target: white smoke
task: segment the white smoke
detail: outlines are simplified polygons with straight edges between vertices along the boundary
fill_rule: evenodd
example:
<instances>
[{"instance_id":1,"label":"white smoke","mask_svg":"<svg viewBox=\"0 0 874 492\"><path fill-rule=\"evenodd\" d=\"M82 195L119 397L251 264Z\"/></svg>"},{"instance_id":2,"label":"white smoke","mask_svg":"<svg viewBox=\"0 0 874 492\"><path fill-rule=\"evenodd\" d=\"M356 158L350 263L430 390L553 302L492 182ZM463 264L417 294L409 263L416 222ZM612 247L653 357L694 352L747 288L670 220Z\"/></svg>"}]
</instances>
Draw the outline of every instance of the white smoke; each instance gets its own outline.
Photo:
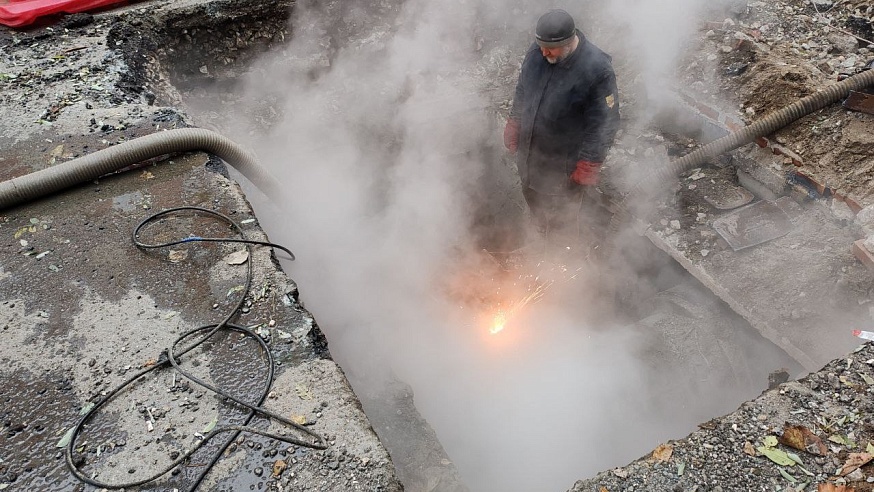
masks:
<instances>
[{"instance_id":1,"label":"white smoke","mask_svg":"<svg viewBox=\"0 0 874 492\"><path fill-rule=\"evenodd\" d=\"M639 64L641 77L657 86L674 71L678 54L697 23L695 13L705 0L632 0L564 6L557 2L466 0L410 0L399 6L356 3L296 6L292 40L283 52L257 64L246 84L246 96L254 107L269 99L279 119L265 134L234 137L251 142L286 191L280 213L260 218L271 239L291 247L299 259L286 267L329 340L331 351L361 394L393 374L414 388L417 407L430 424L473 491L565 490L576 480L636 458L666 439L680 437L712 409L676 406L658 399L660 388L649 387L648 367L637 359L642 348L633 332L615 325L590 326L599 288L596 275L554 287L501 334L491 337L482 323L482 312L446 292L445 284L477 269L477 240L470 230L483 198L495 186L485 179L501 157L488 147L500 147L500 114L495 101L512 97L513 85L505 77L515 74L537 17L548 7L566 7L593 42L613 53L618 65ZM476 290L484 288L479 280L461 286Z\"/></svg>"}]
</instances>

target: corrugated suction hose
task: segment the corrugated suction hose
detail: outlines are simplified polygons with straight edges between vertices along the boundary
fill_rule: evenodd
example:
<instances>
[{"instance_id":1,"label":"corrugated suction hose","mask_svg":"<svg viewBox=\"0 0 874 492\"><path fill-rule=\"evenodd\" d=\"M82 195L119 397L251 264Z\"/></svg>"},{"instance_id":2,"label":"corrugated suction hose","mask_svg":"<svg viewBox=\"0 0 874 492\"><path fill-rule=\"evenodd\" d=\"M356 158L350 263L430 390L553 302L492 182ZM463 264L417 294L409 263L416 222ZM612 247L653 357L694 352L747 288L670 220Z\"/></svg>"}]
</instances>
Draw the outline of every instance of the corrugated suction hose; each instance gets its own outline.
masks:
<instances>
[{"instance_id":1,"label":"corrugated suction hose","mask_svg":"<svg viewBox=\"0 0 874 492\"><path fill-rule=\"evenodd\" d=\"M210 130L195 128L185 128L158 132L121 143L57 165L0 183L0 210L45 196L49 194L99 177L145 160L163 155L191 151L204 151L218 156L237 170L269 197L275 198L279 197L277 181L268 171L259 164L255 155L223 136Z\"/></svg>"},{"instance_id":2,"label":"corrugated suction hose","mask_svg":"<svg viewBox=\"0 0 874 492\"><path fill-rule=\"evenodd\" d=\"M676 177L704 164L707 160L751 142L760 137L767 136L801 118L847 97L850 91L861 90L874 84L874 69L869 69L842 80L770 114L739 130L707 144L663 166L652 169L650 175L636 183L618 204L618 209L612 218L609 226L608 245L615 243L620 226L628 221L630 214L628 207L628 200L643 193L645 187L649 188L653 182L668 183Z\"/></svg>"}]
</instances>

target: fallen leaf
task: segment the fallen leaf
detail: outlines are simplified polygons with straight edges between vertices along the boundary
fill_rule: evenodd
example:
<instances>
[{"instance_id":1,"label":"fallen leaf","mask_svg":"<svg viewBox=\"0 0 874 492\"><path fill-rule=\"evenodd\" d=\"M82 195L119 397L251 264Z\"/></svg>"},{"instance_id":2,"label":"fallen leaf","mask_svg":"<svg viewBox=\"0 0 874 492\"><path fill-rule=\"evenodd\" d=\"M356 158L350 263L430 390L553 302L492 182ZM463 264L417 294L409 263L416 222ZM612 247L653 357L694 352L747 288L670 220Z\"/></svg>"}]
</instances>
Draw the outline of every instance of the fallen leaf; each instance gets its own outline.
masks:
<instances>
[{"instance_id":1,"label":"fallen leaf","mask_svg":"<svg viewBox=\"0 0 874 492\"><path fill-rule=\"evenodd\" d=\"M217 423L217 417L216 417L210 422L209 422L202 432L203 434L207 434L212 431L215 427Z\"/></svg>"},{"instance_id":2,"label":"fallen leaf","mask_svg":"<svg viewBox=\"0 0 874 492\"><path fill-rule=\"evenodd\" d=\"M846 446L850 448L854 448L857 444L845 436L837 434L833 435L829 436L828 440L832 442Z\"/></svg>"},{"instance_id":3,"label":"fallen leaf","mask_svg":"<svg viewBox=\"0 0 874 492\"><path fill-rule=\"evenodd\" d=\"M155 177L151 172L147 171L144 170L141 175L142 178L145 179L154 179Z\"/></svg>"},{"instance_id":4,"label":"fallen leaf","mask_svg":"<svg viewBox=\"0 0 874 492\"><path fill-rule=\"evenodd\" d=\"M295 386L295 390L300 399L309 400L313 398L311 393L303 384L298 384Z\"/></svg>"},{"instance_id":5,"label":"fallen leaf","mask_svg":"<svg viewBox=\"0 0 874 492\"><path fill-rule=\"evenodd\" d=\"M867 453L850 453L841 470L840 476L845 476L868 463L874 458L874 455Z\"/></svg>"},{"instance_id":6,"label":"fallen leaf","mask_svg":"<svg viewBox=\"0 0 874 492\"><path fill-rule=\"evenodd\" d=\"M245 263L248 259L248 250L243 249L232 253L226 257L226 263L230 265L241 265Z\"/></svg>"},{"instance_id":7,"label":"fallen leaf","mask_svg":"<svg viewBox=\"0 0 874 492\"><path fill-rule=\"evenodd\" d=\"M764 446L771 448L776 447L778 443L778 440L776 436L771 435L764 437L763 442Z\"/></svg>"},{"instance_id":8,"label":"fallen leaf","mask_svg":"<svg viewBox=\"0 0 874 492\"><path fill-rule=\"evenodd\" d=\"M74 431L75 431L75 427L71 427L64 435L59 441L56 445L57 448L65 448L69 444L72 439Z\"/></svg>"},{"instance_id":9,"label":"fallen leaf","mask_svg":"<svg viewBox=\"0 0 874 492\"><path fill-rule=\"evenodd\" d=\"M870 442L869 442L866 448L866 452L872 454L874 454L874 444L873 444Z\"/></svg>"},{"instance_id":10,"label":"fallen leaf","mask_svg":"<svg viewBox=\"0 0 874 492\"><path fill-rule=\"evenodd\" d=\"M32 225L28 226L24 226L17 229L16 231L13 235L15 239L20 239L20 237L24 234L29 232L32 233L36 232L36 227Z\"/></svg>"},{"instance_id":11,"label":"fallen leaf","mask_svg":"<svg viewBox=\"0 0 874 492\"><path fill-rule=\"evenodd\" d=\"M817 485L817 492L855 492L854 488L843 485L837 485L830 483L825 483Z\"/></svg>"},{"instance_id":12,"label":"fallen leaf","mask_svg":"<svg viewBox=\"0 0 874 492\"><path fill-rule=\"evenodd\" d=\"M80 410L79 415L84 415L91 411L95 406L95 403L91 402L87 402Z\"/></svg>"},{"instance_id":13,"label":"fallen leaf","mask_svg":"<svg viewBox=\"0 0 874 492\"><path fill-rule=\"evenodd\" d=\"M790 447L816 455L825 455L827 452L827 448L820 438L807 428L803 426L790 426L788 425L784 427L783 435L779 438L779 443L783 444Z\"/></svg>"},{"instance_id":14,"label":"fallen leaf","mask_svg":"<svg viewBox=\"0 0 874 492\"><path fill-rule=\"evenodd\" d=\"M766 446L761 446L757 448L759 452L775 463L782 466L793 466L796 464L795 461L788 457L784 451L774 448L764 447Z\"/></svg>"},{"instance_id":15,"label":"fallen leaf","mask_svg":"<svg viewBox=\"0 0 874 492\"><path fill-rule=\"evenodd\" d=\"M181 261L187 258L188 254L187 250L170 250L168 256L170 262L176 263Z\"/></svg>"},{"instance_id":16,"label":"fallen leaf","mask_svg":"<svg viewBox=\"0 0 874 492\"><path fill-rule=\"evenodd\" d=\"M599 490L599 492L609 492L609 490L605 487L601 486Z\"/></svg>"},{"instance_id":17,"label":"fallen leaf","mask_svg":"<svg viewBox=\"0 0 874 492\"><path fill-rule=\"evenodd\" d=\"M287 467L287 463L283 460L276 460L273 465L272 470L272 478L278 479Z\"/></svg>"},{"instance_id":18,"label":"fallen leaf","mask_svg":"<svg viewBox=\"0 0 874 492\"><path fill-rule=\"evenodd\" d=\"M751 456L756 456L756 452L755 448L751 442L747 441L744 444L743 448L743 452L748 455Z\"/></svg>"},{"instance_id":19,"label":"fallen leaf","mask_svg":"<svg viewBox=\"0 0 874 492\"><path fill-rule=\"evenodd\" d=\"M662 462L666 462L671 458L673 450L672 446L668 444L661 444L653 451L652 455L655 460Z\"/></svg>"},{"instance_id":20,"label":"fallen leaf","mask_svg":"<svg viewBox=\"0 0 874 492\"><path fill-rule=\"evenodd\" d=\"M306 416L302 415L293 415L290 420L295 423L299 425L304 425L308 422Z\"/></svg>"},{"instance_id":21,"label":"fallen leaf","mask_svg":"<svg viewBox=\"0 0 874 492\"><path fill-rule=\"evenodd\" d=\"M797 483L797 479L782 468L777 469L781 475L785 478L791 483Z\"/></svg>"},{"instance_id":22,"label":"fallen leaf","mask_svg":"<svg viewBox=\"0 0 874 492\"><path fill-rule=\"evenodd\" d=\"M63 154L64 149L64 145L60 144L54 148L49 153L50 156L54 158L61 157Z\"/></svg>"},{"instance_id":23,"label":"fallen leaf","mask_svg":"<svg viewBox=\"0 0 874 492\"><path fill-rule=\"evenodd\" d=\"M803 465L803 461L801 459L797 454L788 452L785 454L797 464L799 465Z\"/></svg>"}]
</instances>

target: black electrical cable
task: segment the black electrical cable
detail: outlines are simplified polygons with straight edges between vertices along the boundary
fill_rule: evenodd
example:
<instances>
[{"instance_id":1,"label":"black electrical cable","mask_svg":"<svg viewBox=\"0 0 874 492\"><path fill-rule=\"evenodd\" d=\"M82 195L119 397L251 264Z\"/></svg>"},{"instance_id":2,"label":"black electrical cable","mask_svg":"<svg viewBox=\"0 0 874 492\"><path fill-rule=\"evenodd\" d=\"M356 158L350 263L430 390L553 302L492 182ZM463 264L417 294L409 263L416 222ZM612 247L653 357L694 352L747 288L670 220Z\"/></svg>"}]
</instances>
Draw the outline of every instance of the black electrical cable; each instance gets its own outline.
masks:
<instances>
[{"instance_id":1,"label":"black electrical cable","mask_svg":"<svg viewBox=\"0 0 874 492\"><path fill-rule=\"evenodd\" d=\"M108 489L118 489L139 486L155 480L170 472L189 458L214 437L220 434L231 432L231 436L222 445L188 490L195 491L224 452L242 432L257 434L291 444L317 449L327 449L327 443L320 435L305 427L261 407L269 393L274 375L274 362L272 353L264 340L248 328L230 322L242 307L251 286L253 273L252 261L248 261L245 285L235 306L219 323L204 326L187 331L177 338L170 347L161 353L157 363L140 371L109 392L88 411L83 415L73 429L65 450L66 463L71 472L80 480L93 486ZM226 425L214 428L188 451L181 455L168 466L148 477L127 483L111 484L99 481L85 475L73 461L76 438L82 429L101 408L126 388L150 372L170 366L186 378L228 400L249 409L243 425ZM239 332L257 341L267 358L267 373L259 400L255 405L239 399L187 372L180 367L178 359L204 343L217 333L224 330ZM245 235L237 223L225 215L213 210L191 206L172 208L153 214L139 223L132 233L132 241L139 249L148 250L196 241L211 242L245 243L251 259L254 245L262 245L280 249L294 259L292 252L283 246L268 242L245 239ZM148 244L140 241L139 235L143 228L166 216L187 212L208 215L228 224L240 238L206 238L193 236L180 240L157 244ZM280 422L309 436L311 441L267 432L248 426L255 415L261 415ZM177 350L177 346L193 336L204 332L206 333L189 345Z\"/></svg>"}]
</instances>

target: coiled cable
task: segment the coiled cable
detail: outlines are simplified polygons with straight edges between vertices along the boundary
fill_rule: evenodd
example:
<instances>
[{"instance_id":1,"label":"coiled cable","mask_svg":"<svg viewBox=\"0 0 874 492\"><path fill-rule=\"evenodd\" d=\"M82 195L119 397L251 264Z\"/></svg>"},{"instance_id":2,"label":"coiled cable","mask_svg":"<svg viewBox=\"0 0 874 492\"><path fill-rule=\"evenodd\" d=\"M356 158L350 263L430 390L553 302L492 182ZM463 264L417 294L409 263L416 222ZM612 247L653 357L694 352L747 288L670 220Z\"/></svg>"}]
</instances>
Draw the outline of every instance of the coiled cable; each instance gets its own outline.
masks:
<instances>
[{"instance_id":1,"label":"coiled cable","mask_svg":"<svg viewBox=\"0 0 874 492\"><path fill-rule=\"evenodd\" d=\"M274 375L274 361L272 353L264 340L250 329L230 322L242 308L251 286L253 271L252 261L247 261L245 285L234 308L219 322L190 330L179 336L168 348L161 352L157 363L138 372L110 391L81 417L71 431L71 437L65 448L65 461L72 474L80 480L93 486L108 489L118 489L138 486L154 481L175 469L216 436L227 433L231 434L188 490L197 490L203 480L224 452L242 432L255 434L291 444L316 449L324 449L328 447L324 438L306 427L261 407L269 394ZM181 454L170 464L145 478L123 483L106 483L88 476L74 463L73 452L76 447L76 440L84 427L104 405L116 397L125 389L151 372L170 366L187 379L249 410L243 425L230 425L216 426L189 450ZM244 401L201 379L180 367L179 359L222 331L238 332L257 341L267 360L267 372L260 397L255 404ZM229 217L219 212L199 207L187 206L168 209L149 216L138 224L132 234L132 241L140 250L151 250L189 242L221 242L245 244L250 259L253 254L253 247L257 245L269 246L284 251L294 260L294 256L288 248L273 243L246 239L241 227ZM210 216L228 224L239 237L204 237L192 236L178 240L154 244L145 243L140 238L140 234L145 227L165 217L182 213L192 213ZM298 431L309 438L301 438L270 433L248 425L256 415L261 415ZM187 346L183 343L194 338Z\"/></svg>"}]
</instances>

